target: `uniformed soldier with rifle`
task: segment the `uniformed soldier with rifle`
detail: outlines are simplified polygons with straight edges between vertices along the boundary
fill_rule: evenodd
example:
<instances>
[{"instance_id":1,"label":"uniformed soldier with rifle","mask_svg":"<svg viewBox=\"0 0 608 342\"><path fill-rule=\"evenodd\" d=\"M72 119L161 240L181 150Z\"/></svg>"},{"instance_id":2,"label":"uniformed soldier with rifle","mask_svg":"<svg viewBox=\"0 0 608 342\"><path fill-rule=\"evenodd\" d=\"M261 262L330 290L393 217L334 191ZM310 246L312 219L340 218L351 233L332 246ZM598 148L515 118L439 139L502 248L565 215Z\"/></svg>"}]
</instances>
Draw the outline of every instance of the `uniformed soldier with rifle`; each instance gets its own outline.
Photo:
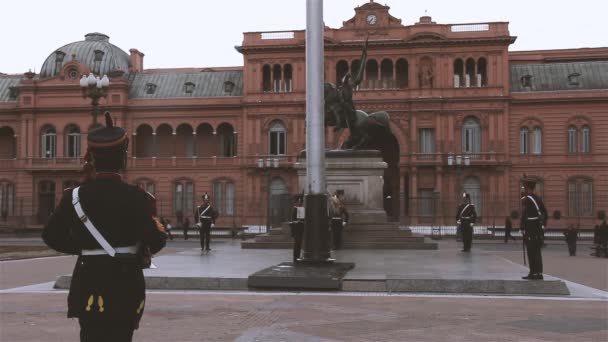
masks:
<instances>
[{"instance_id":1,"label":"uniformed soldier with rifle","mask_svg":"<svg viewBox=\"0 0 608 342\"><path fill-rule=\"evenodd\" d=\"M291 234L294 240L293 251L293 261L294 263L298 262L300 257L302 245L304 230L305 209L303 205L303 195L297 194L294 199L294 203L291 214L291 220L290 224Z\"/></svg>"},{"instance_id":2,"label":"uniformed soldier with rifle","mask_svg":"<svg viewBox=\"0 0 608 342\"><path fill-rule=\"evenodd\" d=\"M477 214L474 206L471 202L470 196L466 191L463 195L463 203L460 204L457 210L456 218L458 227L456 228L461 231L463 243L463 252L470 252L473 236L473 226L476 220Z\"/></svg>"},{"instance_id":3,"label":"uniformed soldier with rifle","mask_svg":"<svg viewBox=\"0 0 608 342\"><path fill-rule=\"evenodd\" d=\"M219 215L217 211L211 206L210 201L210 196L206 193L202 196L203 204L197 207L195 219L196 225L199 229L200 237L200 245L202 251L210 251L211 230L215 225L215 221Z\"/></svg>"},{"instance_id":4,"label":"uniformed soldier with rifle","mask_svg":"<svg viewBox=\"0 0 608 342\"><path fill-rule=\"evenodd\" d=\"M105 112L106 126L88 133L88 148L85 158L85 178L82 185L64 190L63 197L43 230L42 238L49 247L62 253L78 255L71 282L68 298L68 317L76 317L80 320L80 341L131 341L134 330L138 328L145 307L145 287L143 269L150 266L151 253L156 253L165 246L167 236L162 225L156 217L156 202L154 197L137 186L125 183L119 172L124 169L127 155L128 139L126 132L121 128L114 126L109 112Z\"/></svg>"},{"instance_id":5,"label":"uniformed soldier with rifle","mask_svg":"<svg viewBox=\"0 0 608 342\"><path fill-rule=\"evenodd\" d=\"M522 180L523 186L523 194L521 198L522 212L520 225L522 232L524 246L527 250L527 254L529 262L529 274L521 278L528 280L543 280L543 268L541 248L543 243L543 232L547 222L547 211L540 196L534 194L534 190L536 183L536 179L524 176ZM524 264L525 262L525 253L524 255Z\"/></svg>"}]
</instances>

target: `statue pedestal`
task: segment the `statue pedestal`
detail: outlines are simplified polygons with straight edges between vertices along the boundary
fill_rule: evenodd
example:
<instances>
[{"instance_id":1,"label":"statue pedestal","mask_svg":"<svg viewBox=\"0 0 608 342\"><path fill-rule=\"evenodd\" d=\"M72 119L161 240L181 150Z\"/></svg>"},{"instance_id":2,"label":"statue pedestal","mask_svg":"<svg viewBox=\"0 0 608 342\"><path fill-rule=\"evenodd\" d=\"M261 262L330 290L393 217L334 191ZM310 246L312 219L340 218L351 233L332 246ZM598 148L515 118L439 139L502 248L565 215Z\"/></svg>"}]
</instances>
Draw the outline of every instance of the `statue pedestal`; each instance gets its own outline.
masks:
<instances>
[{"instance_id":1,"label":"statue pedestal","mask_svg":"<svg viewBox=\"0 0 608 342\"><path fill-rule=\"evenodd\" d=\"M383 206L383 175L387 165L382 159L379 150L331 150L326 152L325 161L327 190L332 194L339 189L344 190L344 202L351 215L351 223L387 223L387 216ZM300 190L306 187L306 154L302 153L300 159L294 166L298 173Z\"/></svg>"}]
</instances>

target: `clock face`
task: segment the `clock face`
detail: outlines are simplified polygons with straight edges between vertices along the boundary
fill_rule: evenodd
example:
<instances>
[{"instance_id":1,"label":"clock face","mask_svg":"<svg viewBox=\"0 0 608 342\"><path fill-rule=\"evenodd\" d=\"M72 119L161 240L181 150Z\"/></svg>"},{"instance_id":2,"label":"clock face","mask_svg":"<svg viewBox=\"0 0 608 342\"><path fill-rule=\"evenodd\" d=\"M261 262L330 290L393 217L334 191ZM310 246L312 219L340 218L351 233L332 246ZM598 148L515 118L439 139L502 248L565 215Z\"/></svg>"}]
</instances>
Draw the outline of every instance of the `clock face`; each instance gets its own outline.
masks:
<instances>
[{"instance_id":1,"label":"clock face","mask_svg":"<svg viewBox=\"0 0 608 342\"><path fill-rule=\"evenodd\" d=\"M366 17L367 24L373 25L377 23L377 19L376 15L371 14Z\"/></svg>"}]
</instances>

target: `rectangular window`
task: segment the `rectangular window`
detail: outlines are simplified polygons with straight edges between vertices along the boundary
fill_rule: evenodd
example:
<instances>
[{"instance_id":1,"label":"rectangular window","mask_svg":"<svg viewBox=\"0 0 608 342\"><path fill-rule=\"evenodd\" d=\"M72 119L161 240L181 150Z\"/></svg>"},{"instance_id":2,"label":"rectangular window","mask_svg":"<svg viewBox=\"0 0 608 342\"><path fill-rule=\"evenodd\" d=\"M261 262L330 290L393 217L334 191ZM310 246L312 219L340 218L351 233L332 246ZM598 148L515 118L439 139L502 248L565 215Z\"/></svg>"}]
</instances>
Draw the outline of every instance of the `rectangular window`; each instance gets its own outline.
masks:
<instances>
[{"instance_id":1,"label":"rectangular window","mask_svg":"<svg viewBox=\"0 0 608 342\"><path fill-rule=\"evenodd\" d=\"M590 151L590 130L587 128L583 128L581 131L581 151L579 152L585 153L589 153Z\"/></svg>"},{"instance_id":2,"label":"rectangular window","mask_svg":"<svg viewBox=\"0 0 608 342\"><path fill-rule=\"evenodd\" d=\"M69 134L68 136L67 157L74 158L76 158L80 156L80 135L78 134Z\"/></svg>"},{"instance_id":3,"label":"rectangular window","mask_svg":"<svg viewBox=\"0 0 608 342\"><path fill-rule=\"evenodd\" d=\"M56 149L55 147L56 139L56 135L52 134L46 134L42 136L42 158L54 158Z\"/></svg>"},{"instance_id":4,"label":"rectangular window","mask_svg":"<svg viewBox=\"0 0 608 342\"><path fill-rule=\"evenodd\" d=\"M580 216L593 216L593 207L592 188L592 184L587 182L580 183Z\"/></svg>"},{"instance_id":5,"label":"rectangular window","mask_svg":"<svg viewBox=\"0 0 608 342\"><path fill-rule=\"evenodd\" d=\"M235 193L234 184L232 183L226 183L226 213L224 213L228 216L233 216L235 213L234 205L235 197Z\"/></svg>"},{"instance_id":6,"label":"rectangular window","mask_svg":"<svg viewBox=\"0 0 608 342\"><path fill-rule=\"evenodd\" d=\"M528 154L528 131L527 129L524 129L520 130L520 154Z\"/></svg>"},{"instance_id":7,"label":"rectangular window","mask_svg":"<svg viewBox=\"0 0 608 342\"><path fill-rule=\"evenodd\" d=\"M185 184L184 209L185 208L184 214L186 215L194 212L194 190L193 183L189 182Z\"/></svg>"},{"instance_id":8,"label":"rectangular window","mask_svg":"<svg viewBox=\"0 0 608 342\"><path fill-rule=\"evenodd\" d=\"M183 201L184 195L183 186L181 183L177 183L176 185L175 183L174 194L174 211L175 213L180 212L183 214Z\"/></svg>"},{"instance_id":9,"label":"rectangular window","mask_svg":"<svg viewBox=\"0 0 608 342\"><path fill-rule=\"evenodd\" d=\"M533 136L532 153L535 154L541 154L542 152L542 131L539 127L533 129Z\"/></svg>"},{"instance_id":10,"label":"rectangular window","mask_svg":"<svg viewBox=\"0 0 608 342\"><path fill-rule=\"evenodd\" d=\"M224 205L224 198L223 189L222 183L218 182L217 182L213 184L213 193L214 201L213 205L220 215L224 215L225 214Z\"/></svg>"},{"instance_id":11,"label":"rectangular window","mask_svg":"<svg viewBox=\"0 0 608 342\"><path fill-rule=\"evenodd\" d=\"M568 184L568 198L569 216L578 216L577 205L578 201L577 194L577 184L573 182L569 183Z\"/></svg>"},{"instance_id":12,"label":"rectangular window","mask_svg":"<svg viewBox=\"0 0 608 342\"><path fill-rule=\"evenodd\" d=\"M3 220L8 216L14 214L14 188L12 183L0 183L0 219Z\"/></svg>"},{"instance_id":13,"label":"rectangular window","mask_svg":"<svg viewBox=\"0 0 608 342\"><path fill-rule=\"evenodd\" d=\"M283 131L271 131L269 135L269 154L274 155L284 155L285 153L285 143L286 145L285 138L285 132Z\"/></svg>"},{"instance_id":14,"label":"rectangular window","mask_svg":"<svg viewBox=\"0 0 608 342\"><path fill-rule=\"evenodd\" d=\"M434 129L430 128L423 128L419 130L419 153L435 153L435 142Z\"/></svg>"},{"instance_id":15,"label":"rectangular window","mask_svg":"<svg viewBox=\"0 0 608 342\"><path fill-rule=\"evenodd\" d=\"M434 195L432 189L418 189L419 204L418 211L419 216L425 217L429 217L434 215L435 208L434 203Z\"/></svg>"},{"instance_id":16,"label":"rectangular window","mask_svg":"<svg viewBox=\"0 0 608 342\"><path fill-rule=\"evenodd\" d=\"M577 151L577 134L576 129L572 128L568 130L568 152L571 153L576 153Z\"/></svg>"}]
</instances>

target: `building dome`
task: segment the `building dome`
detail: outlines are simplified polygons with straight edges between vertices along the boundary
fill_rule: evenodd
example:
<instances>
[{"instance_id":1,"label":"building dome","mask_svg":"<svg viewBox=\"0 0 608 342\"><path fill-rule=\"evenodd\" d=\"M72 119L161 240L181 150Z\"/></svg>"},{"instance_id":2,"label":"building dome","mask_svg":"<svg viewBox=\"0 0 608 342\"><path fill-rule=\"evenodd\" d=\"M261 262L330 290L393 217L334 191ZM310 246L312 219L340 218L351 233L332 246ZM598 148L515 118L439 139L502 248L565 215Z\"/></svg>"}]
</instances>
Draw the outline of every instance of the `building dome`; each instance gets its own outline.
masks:
<instances>
[{"instance_id":1,"label":"building dome","mask_svg":"<svg viewBox=\"0 0 608 342\"><path fill-rule=\"evenodd\" d=\"M57 75L64 65L72 60L73 56L79 62L87 65L92 72L101 75L107 74L116 70L121 70L126 73L129 71L129 56L126 52L109 42L109 36L102 33L90 33L85 35L85 40L71 43L61 47L47 57L41 69L40 74L40 78L51 77Z\"/></svg>"}]
</instances>

